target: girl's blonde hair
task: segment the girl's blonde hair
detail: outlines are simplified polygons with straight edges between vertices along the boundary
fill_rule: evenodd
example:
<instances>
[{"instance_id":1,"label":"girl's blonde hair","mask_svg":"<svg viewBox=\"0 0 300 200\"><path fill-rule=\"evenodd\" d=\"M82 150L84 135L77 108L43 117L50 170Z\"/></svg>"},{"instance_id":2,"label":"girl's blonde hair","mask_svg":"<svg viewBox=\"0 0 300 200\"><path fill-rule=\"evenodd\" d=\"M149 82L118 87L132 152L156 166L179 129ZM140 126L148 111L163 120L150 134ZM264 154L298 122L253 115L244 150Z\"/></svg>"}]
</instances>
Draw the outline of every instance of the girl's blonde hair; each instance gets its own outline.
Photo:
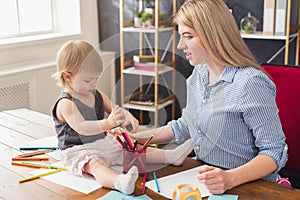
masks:
<instances>
[{"instance_id":1,"label":"girl's blonde hair","mask_svg":"<svg viewBox=\"0 0 300 200\"><path fill-rule=\"evenodd\" d=\"M195 30L203 44L203 46L211 57L214 60L223 65L228 65L244 67L254 67L265 72L256 60L248 48L241 36L233 16L226 5L223 0L187 0L180 8L173 19L174 23L183 25Z\"/></svg>"},{"instance_id":2,"label":"girl's blonde hair","mask_svg":"<svg viewBox=\"0 0 300 200\"><path fill-rule=\"evenodd\" d=\"M71 40L62 45L60 49L57 54L56 60L57 66L57 72L52 76L57 79L60 86L65 87L66 83L63 76L64 73L76 74L82 69L86 70L91 73L101 73L103 69L102 60L100 56L96 50L89 42L82 40Z\"/></svg>"}]
</instances>

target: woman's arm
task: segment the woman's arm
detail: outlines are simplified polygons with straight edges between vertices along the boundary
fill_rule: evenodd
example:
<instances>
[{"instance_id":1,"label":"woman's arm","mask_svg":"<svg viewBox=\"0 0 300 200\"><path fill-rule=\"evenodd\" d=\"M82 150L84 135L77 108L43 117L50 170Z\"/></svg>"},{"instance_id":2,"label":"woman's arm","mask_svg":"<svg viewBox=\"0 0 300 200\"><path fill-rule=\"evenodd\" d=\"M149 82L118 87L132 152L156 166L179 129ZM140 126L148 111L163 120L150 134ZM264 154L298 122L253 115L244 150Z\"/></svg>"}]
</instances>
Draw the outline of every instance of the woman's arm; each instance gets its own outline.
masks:
<instances>
[{"instance_id":1,"label":"woman's arm","mask_svg":"<svg viewBox=\"0 0 300 200\"><path fill-rule=\"evenodd\" d=\"M165 125L165 126L149 130L135 133L128 133L131 137L139 142L144 143L147 139L153 135L154 136L152 140L151 139L151 143L156 144L165 144L171 142L173 139L171 127L169 125ZM121 128L115 128L117 129L110 130L107 132L113 135L121 135L122 131L125 131Z\"/></svg>"}]
</instances>

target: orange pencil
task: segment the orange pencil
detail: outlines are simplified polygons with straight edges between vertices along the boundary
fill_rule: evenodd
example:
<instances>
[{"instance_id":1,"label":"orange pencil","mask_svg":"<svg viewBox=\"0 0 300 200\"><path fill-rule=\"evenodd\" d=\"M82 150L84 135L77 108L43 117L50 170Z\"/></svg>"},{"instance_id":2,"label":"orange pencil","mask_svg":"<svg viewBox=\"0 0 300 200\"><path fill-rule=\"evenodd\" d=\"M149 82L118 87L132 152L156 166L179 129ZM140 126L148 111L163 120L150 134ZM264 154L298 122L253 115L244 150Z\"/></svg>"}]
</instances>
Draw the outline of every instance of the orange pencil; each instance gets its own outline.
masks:
<instances>
[{"instance_id":1,"label":"orange pencil","mask_svg":"<svg viewBox=\"0 0 300 200\"><path fill-rule=\"evenodd\" d=\"M132 149L134 148L134 144L132 139L131 138L126 132L122 132L122 134L124 138L128 144L131 150Z\"/></svg>"},{"instance_id":2,"label":"orange pencil","mask_svg":"<svg viewBox=\"0 0 300 200\"><path fill-rule=\"evenodd\" d=\"M44 168L49 169L49 166L32 163L29 163L17 161L12 161L11 164L14 165L29 167L36 168Z\"/></svg>"},{"instance_id":3,"label":"orange pencil","mask_svg":"<svg viewBox=\"0 0 300 200\"><path fill-rule=\"evenodd\" d=\"M40 155L50 152L54 151L52 150L47 149L45 150L41 150L33 152L26 153L18 155L19 156L23 157L27 157L31 156Z\"/></svg>"}]
</instances>

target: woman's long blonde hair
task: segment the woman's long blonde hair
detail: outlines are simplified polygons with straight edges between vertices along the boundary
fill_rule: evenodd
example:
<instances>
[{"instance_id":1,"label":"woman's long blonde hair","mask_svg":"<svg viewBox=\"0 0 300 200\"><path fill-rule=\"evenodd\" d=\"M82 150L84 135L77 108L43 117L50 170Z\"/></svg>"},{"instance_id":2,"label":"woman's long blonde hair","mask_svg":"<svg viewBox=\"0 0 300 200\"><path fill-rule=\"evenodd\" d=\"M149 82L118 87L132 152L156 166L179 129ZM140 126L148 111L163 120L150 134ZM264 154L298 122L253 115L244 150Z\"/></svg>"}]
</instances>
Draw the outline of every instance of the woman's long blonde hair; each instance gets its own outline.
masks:
<instances>
[{"instance_id":1,"label":"woman's long blonde hair","mask_svg":"<svg viewBox=\"0 0 300 200\"><path fill-rule=\"evenodd\" d=\"M174 23L183 25L195 30L203 44L203 46L211 57L214 60L223 65L228 65L244 67L254 67L265 72L256 60L245 43L241 36L233 16L226 5L223 0L187 0L180 8L173 19Z\"/></svg>"},{"instance_id":2,"label":"woman's long blonde hair","mask_svg":"<svg viewBox=\"0 0 300 200\"><path fill-rule=\"evenodd\" d=\"M88 70L88 72L97 73L101 73L103 69L102 60L100 56L94 47L88 42L84 40L71 40L62 45L62 46L58 52L56 60L57 64L57 72L52 76L58 80L58 84L63 87L66 87L66 83L63 76L64 73L68 73L73 74L77 73L80 69Z\"/></svg>"}]
</instances>

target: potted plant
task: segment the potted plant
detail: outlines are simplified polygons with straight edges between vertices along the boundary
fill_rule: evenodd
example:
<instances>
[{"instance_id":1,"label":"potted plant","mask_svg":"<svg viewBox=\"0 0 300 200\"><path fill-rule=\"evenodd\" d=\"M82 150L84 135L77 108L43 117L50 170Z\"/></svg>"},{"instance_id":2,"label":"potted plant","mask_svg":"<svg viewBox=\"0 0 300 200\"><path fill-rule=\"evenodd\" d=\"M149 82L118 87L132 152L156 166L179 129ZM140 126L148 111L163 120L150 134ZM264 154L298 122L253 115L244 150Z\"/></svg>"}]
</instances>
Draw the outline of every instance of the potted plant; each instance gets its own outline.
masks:
<instances>
[{"instance_id":1,"label":"potted plant","mask_svg":"<svg viewBox=\"0 0 300 200\"><path fill-rule=\"evenodd\" d=\"M159 15L159 21L163 21L166 20L166 13L164 12L160 12Z\"/></svg>"},{"instance_id":2,"label":"potted plant","mask_svg":"<svg viewBox=\"0 0 300 200\"><path fill-rule=\"evenodd\" d=\"M134 15L134 27L142 27L142 16L143 12L141 11L137 12L135 12Z\"/></svg>"},{"instance_id":3,"label":"potted plant","mask_svg":"<svg viewBox=\"0 0 300 200\"><path fill-rule=\"evenodd\" d=\"M259 22L254 16L252 16L250 12L249 12L247 16L243 18L242 19L240 23L240 28L242 33L251 34L255 33L256 31L256 27Z\"/></svg>"},{"instance_id":4,"label":"potted plant","mask_svg":"<svg viewBox=\"0 0 300 200\"><path fill-rule=\"evenodd\" d=\"M143 12L141 17L142 21L143 27L151 27L152 25L152 15L146 12Z\"/></svg>"}]
</instances>

